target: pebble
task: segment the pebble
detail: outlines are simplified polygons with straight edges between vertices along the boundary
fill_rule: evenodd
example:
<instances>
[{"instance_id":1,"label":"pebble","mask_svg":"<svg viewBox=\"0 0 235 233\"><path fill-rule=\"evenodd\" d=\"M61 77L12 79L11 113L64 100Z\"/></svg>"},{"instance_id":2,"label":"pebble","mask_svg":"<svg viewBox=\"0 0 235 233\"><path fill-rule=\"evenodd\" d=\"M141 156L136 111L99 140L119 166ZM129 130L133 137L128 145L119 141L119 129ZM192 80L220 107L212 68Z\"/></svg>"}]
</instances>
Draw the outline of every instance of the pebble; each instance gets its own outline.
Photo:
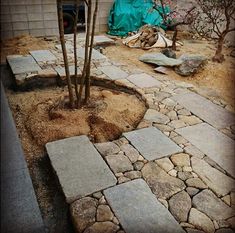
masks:
<instances>
[{"instance_id":1,"label":"pebble","mask_svg":"<svg viewBox=\"0 0 235 233\"><path fill-rule=\"evenodd\" d=\"M200 190L196 188L192 187L187 187L186 190L188 194L192 197L197 194Z\"/></svg>"},{"instance_id":2,"label":"pebble","mask_svg":"<svg viewBox=\"0 0 235 233\"><path fill-rule=\"evenodd\" d=\"M139 161L138 161L134 163L133 166L135 170L139 171L143 168L144 164L143 162Z\"/></svg>"},{"instance_id":3,"label":"pebble","mask_svg":"<svg viewBox=\"0 0 235 233\"><path fill-rule=\"evenodd\" d=\"M174 177L177 177L177 171L174 169L172 169L172 170L168 172L168 174Z\"/></svg>"},{"instance_id":4,"label":"pebble","mask_svg":"<svg viewBox=\"0 0 235 233\"><path fill-rule=\"evenodd\" d=\"M171 156L171 158L170 156L171 160L175 166L179 166L181 167L188 166L189 168L190 164L190 159L189 155L184 153L179 153L181 154L176 154Z\"/></svg>"},{"instance_id":5,"label":"pebble","mask_svg":"<svg viewBox=\"0 0 235 233\"><path fill-rule=\"evenodd\" d=\"M107 205L99 205L97 209L96 218L97 221L99 222L112 221L112 220L114 216L114 215L111 210L109 206Z\"/></svg>"},{"instance_id":6,"label":"pebble","mask_svg":"<svg viewBox=\"0 0 235 233\"><path fill-rule=\"evenodd\" d=\"M118 181L119 184L127 182L131 180L131 179L128 178L123 176L124 177L120 177L119 176Z\"/></svg>"},{"instance_id":7,"label":"pebble","mask_svg":"<svg viewBox=\"0 0 235 233\"><path fill-rule=\"evenodd\" d=\"M171 162L169 158L165 157L166 158L162 158L154 161L165 171L168 172L174 168L174 166L172 162Z\"/></svg>"},{"instance_id":8,"label":"pebble","mask_svg":"<svg viewBox=\"0 0 235 233\"><path fill-rule=\"evenodd\" d=\"M95 194L94 192L92 196L96 198L97 199L99 199L104 195L100 192L96 192Z\"/></svg>"},{"instance_id":9,"label":"pebble","mask_svg":"<svg viewBox=\"0 0 235 233\"><path fill-rule=\"evenodd\" d=\"M185 121L184 123L182 120L174 120L169 123L168 124L169 126L176 129L184 127L186 127Z\"/></svg>"}]
</instances>

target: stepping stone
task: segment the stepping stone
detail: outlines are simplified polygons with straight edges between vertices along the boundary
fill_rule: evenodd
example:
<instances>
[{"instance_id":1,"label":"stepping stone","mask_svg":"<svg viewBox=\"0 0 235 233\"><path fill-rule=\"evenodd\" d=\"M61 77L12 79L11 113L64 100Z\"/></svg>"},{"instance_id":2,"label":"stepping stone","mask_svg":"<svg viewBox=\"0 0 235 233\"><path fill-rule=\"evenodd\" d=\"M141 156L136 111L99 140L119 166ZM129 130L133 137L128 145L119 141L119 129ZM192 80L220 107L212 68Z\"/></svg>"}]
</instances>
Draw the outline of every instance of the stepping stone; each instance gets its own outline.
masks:
<instances>
[{"instance_id":1,"label":"stepping stone","mask_svg":"<svg viewBox=\"0 0 235 233\"><path fill-rule=\"evenodd\" d=\"M167 209L159 202L151 191L146 182L141 179L137 179L108 189L103 192L105 196L112 209L120 222L126 233L173 233L183 233L184 231Z\"/></svg>"},{"instance_id":2,"label":"stepping stone","mask_svg":"<svg viewBox=\"0 0 235 233\"><path fill-rule=\"evenodd\" d=\"M145 159L149 160L153 160L157 159L177 153L182 152L182 149L172 141L165 135L159 130L153 127L148 127L150 128L146 128L133 131L129 132L123 134Z\"/></svg>"},{"instance_id":3,"label":"stepping stone","mask_svg":"<svg viewBox=\"0 0 235 233\"><path fill-rule=\"evenodd\" d=\"M107 57L102 54L101 53L94 49L92 51L92 60L94 60L107 59ZM80 58L84 59L85 57L85 48L81 47L80 46L77 50L77 56Z\"/></svg>"},{"instance_id":4,"label":"stepping stone","mask_svg":"<svg viewBox=\"0 0 235 233\"><path fill-rule=\"evenodd\" d=\"M9 64L14 75L18 74L22 74L27 73L40 71L41 69L39 65L36 62L31 55L26 55L28 56L16 57L7 56L7 60Z\"/></svg>"},{"instance_id":5,"label":"stepping stone","mask_svg":"<svg viewBox=\"0 0 235 233\"><path fill-rule=\"evenodd\" d=\"M182 94L174 96L173 99L190 111L211 125L219 129L221 129L234 124L235 122L235 115L221 107L215 104L203 97L197 94L191 92L191 93Z\"/></svg>"},{"instance_id":6,"label":"stepping stone","mask_svg":"<svg viewBox=\"0 0 235 233\"><path fill-rule=\"evenodd\" d=\"M116 184L116 178L88 138L87 136L78 136L52 142L46 144L46 148L53 167L57 175L65 196L68 203L71 203L76 200L80 198L101 190L107 188Z\"/></svg>"},{"instance_id":7,"label":"stepping stone","mask_svg":"<svg viewBox=\"0 0 235 233\"><path fill-rule=\"evenodd\" d=\"M235 144L234 140L223 134L211 126L205 123L201 123L194 126L184 127L186 128L177 129L176 132L183 136L186 139L195 146L201 151L208 156L213 160L231 175L235 178L235 171L234 167L235 159L234 154L235 156Z\"/></svg>"},{"instance_id":8,"label":"stepping stone","mask_svg":"<svg viewBox=\"0 0 235 233\"><path fill-rule=\"evenodd\" d=\"M48 50L34 50L36 51L31 51L29 52L37 62L43 62L52 61L56 61L57 59L54 54L53 54Z\"/></svg>"},{"instance_id":9,"label":"stepping stone","mask_svg":"<svg viewBox=\"0 0 235 233\"><path fill-rule=\"evenodd\" d=\"M57 66L53 68L55 69L55 70L62 79L66 78L65 67L59 66ZM73 65L69 66L69 71L70 75L74 75L75 73L75 67L76 66ZM77 69L78 75L81 75L81 71L79 67L78 66L78 71Z\"/></svg>"},{"instance_id":10,"label":"stepping stone","mask_svg":"<svg viewBox=\"0 0 235 233\"><path fill-rule=\"evenodd\" d=\"M160 82L151 76L145 73L140 73L142 74L136 74L130 75L127 79L131 82L137 86L141 88L160 87L161 86L161 82Z\"/></svg>"},{"instance_id":11,"label":"stepping stone","mask_svg":"<svg viewBox=\"0 0 235 233\"><path fill-rule=\"evenodd\" d=\"M94 36L94 44L97 45L114 44L115 44L115 41L112 39L104 35L97 35L99 36Z\"/></svg>"},{"instance_id":12,"label":"stepping stone","mask_svg":"<svg viewBox=\"0 0 235 233\"><path fill-rule=\"evenodd\" d=\"M111 65L112 66L104 66L97 68L107 75L110 79L114 80L119 79L123 79L127 77L129 75L126 72L115 66Z\"/></svg>"}]
</instances>

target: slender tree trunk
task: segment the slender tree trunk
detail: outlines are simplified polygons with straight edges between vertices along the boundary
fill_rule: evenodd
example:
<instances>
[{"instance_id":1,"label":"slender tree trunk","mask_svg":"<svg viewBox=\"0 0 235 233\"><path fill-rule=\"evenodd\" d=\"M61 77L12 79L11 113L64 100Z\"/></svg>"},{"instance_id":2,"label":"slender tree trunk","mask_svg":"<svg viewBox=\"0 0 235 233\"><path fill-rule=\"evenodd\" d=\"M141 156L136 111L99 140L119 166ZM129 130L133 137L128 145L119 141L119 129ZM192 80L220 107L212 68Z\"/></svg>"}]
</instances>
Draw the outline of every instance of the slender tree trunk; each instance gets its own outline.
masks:
<instances>
[{"instance_id":1,"label":"slender tree trunk","mask_svg":"<svg viewBox=\"0 0 235 233\"><path fill-rule=\"evenodd\" d=\"M95 5L95 7L93 15L92 29L91 36L90 46L88 62L87 69L87 74L85 88L85 102L86 104L90 96L90 68L92 53L94 38L96 22L98 7L98 0L96 0Z\"/></svg>"},{"instance_id":2,"label":"slender tree trunk","mask_svg":"<svg viewBox=\"0 0 235 233\"><path fill-rule=\"evenodd\" d=\"M212 59L213 61L221 63L225 60L224 55L222 53L223 47L225 36L226 35L221 35L221 36L218 41L217 49L213 58Z\"/></svg>"},{"instance_id":3,"label":"slender tree trunk","mask_svg":"<svg viewBox=\"0 0 235 233\"><path fill-rule=\"evenodd\" d=\"M78 103L79 96L78 87L78 78L77 69L78 71L77 66L77 29L78 13L78 6L79 0L75 0L75 5L76 11L74 23L74 55L75 71L75 91L77 102Z\"/></svg>"},{"instance_id":4,"label":"slender tree trunk","mask_svg":"<svg viewBox=\"0 0 235 233\"><path fill-rule=\"evenodd\" d=\"M69 103L71 108L75 107L74 106L74 99L72 85L69 70L67 54L66 49L64 35L63 15L62 8L62 0L57 0L57 6L58 16L59 30L61 45L63 53L64 63L65 67L66 79L68 88L69 96Z\"/></svg>"},{"instance_id":5,"label":"slender tree trunk","mask_svg":"<svg viewBox=\"0 0 235 233\"><path fill-rule=\"evenodd\" d=\"M80 107L81 106L82 98L83 89L87 73L88 57L89 42L90 38L90 31L91 17L91 13L92 1L90 0L88 0L87 4L88 12L86 24L87 29L86 34L85 51L85 55L83 68L81 80L79 91L79 96L78 107Z\"/></svg>"},{"instance_id":6,"label":"slender tree trunk","mask_svg":"<svg viewBox=\"0 0 235 233\"><path fill-rule=\"evenodd\" d=\"M176 51L176 43L178 31L177 27L174 27L174 32L172 40L172 50Z\"/></svg>"}]
</instances>

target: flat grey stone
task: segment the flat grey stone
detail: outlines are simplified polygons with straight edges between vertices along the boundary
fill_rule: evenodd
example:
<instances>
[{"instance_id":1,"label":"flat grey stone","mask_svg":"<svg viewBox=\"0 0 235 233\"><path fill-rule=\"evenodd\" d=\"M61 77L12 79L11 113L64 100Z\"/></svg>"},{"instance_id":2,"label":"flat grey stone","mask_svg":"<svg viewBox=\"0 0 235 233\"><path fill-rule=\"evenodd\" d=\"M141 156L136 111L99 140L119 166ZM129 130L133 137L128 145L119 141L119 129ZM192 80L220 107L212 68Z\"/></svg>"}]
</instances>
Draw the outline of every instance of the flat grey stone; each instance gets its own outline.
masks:
<instances>
[{"instance_id":1,"label":"flat grey stone","mask_svg":"<svg viewBox=\"0 0 235 233\"><path fill-rule=\"evenodd\" d=\"M87 136L78 136L52 142L46 144L46 148L53 167L57 175L62 188L66 198L66 202L70 203L77 199L101 190L107 188L116 184L116 178L95 148L89 140Z\"/></svg>"},{"instance_id":2,"label":"flat grey stone","mask_svg":"<svg viewBox=\"0 0 235 233\"><path fill-rule=\"evenodd\" d=\"M221 107L215 104L203 97L197 94L191 92L191 93L182 94L174 96L173 99L175 100L181 105L211 125L217 128L221 129L234 124L235 122L235 115Z\"/></svg>"},{"instance_id":3,"label":"flat grey stone","mask_svg":"<svg viewBox=\"0 0 235 233\"><path fill-rule=\"evenodd\" d=\"M216 195L211 191L207 189L205 190L204 190L195 196L193 198L192 202L194 207L198 209L200 211L204 213L208 216L213 220L224 220L234 216L235 215L235 211L230 207L223 202L223 201L216 197Z\"/></svg>"},{"instance_id":4,"label":"flat grey stone","mask_svg":"<svg viewBox=\"0 0 235 233\"><path fill-rule=\"evenodd\" d=\"M31 55L26 55L28 56L16 57L8 57L7 55L7 60L9 64L14 75L19 74L27 73L32 72L40 71L41 69L39 65L36 62Z\"/></svg>"},{"instance_id":5,"label":"flat grey stone","mask_svg":"<svg viewBox=\"0 0 235 233\"><path fill-rule=\"evenodd\" d=\"M166 115L165 115L153 109L148 109L145 114L144 117L145 120L160 124L166 124L170 122L169 116L168 118Z\"/></svg>"},{"instance_id":6,"label":"flat grey stone","mask_svg":"<svg viewBox=\"0 0 235 233\"><path fill-rule=\"evenodd\" d=\"M115 44L115 41L112 39L104 35L96 35L98 36L94 36L94 45L100 45L111 44Z\"/></svg>"},{"instance_id":7,"label":"flat grey stone","mask_svg":"<svg viewBox=\"0 0 235 233\"><path fill-rule=\"evenodd\" d=\"M97 60L106 59L108 58L96 50L94 48L92 51L92 60ZM81 47L80 46L77 50L77 56L80 58L84 59L85 57L85 48Z\"/></svg>"},{"instance_id":8,"label":"flat grey stone","mask_svg":"<svg viewBox=\"0 0 235 233\"><path fill-rule=\"evenodd\" d=\"M196 172L203 182L219 196L224 196L230 192L231 190L235 189L235 181L231 177L227 176L223 173L212 167L207 163L204 160L194 157L191 160L193 171Z\"/></svg>"},{"instance_id":9,"label":"flat grey stone","mask_svg":"<svg viewBox=\"0 0 235 233\"><path fill-rule=\"evenodd\" d=\"M137 86L141 88L159 87L161 86L161 82L160 82L151 76L145 73L140 73L142 74L135 74L131 75L128 77L127 78L128 80Z\"/></svg>"},{"instance_id":10,"label":"flat grey stone","mask_svg":"<svg viewBox=\"0 0 235 233\"><path fill-rule=\"evenodd\" d=\"M182 149L178 146L159 130L153 127L148 127L150 128L146 128L133 131L129 132L123 134L145 159L149 160L153 160L168 156L175 153L182 152Z\"/></svg>"},{"instance_id":11,"label":"flat grey stone","mask_svg":"<svg viewBox=\"0 0 235 233\"><path fill-rule=\"evenodd\" d=\"M66 76L65 69L66 68L61 66L57 66L53 68L55 69L55 70L61 78L65 78ZM76 66L72 65L70 66L69 67L69 71L70 75L75 75L75 67ZM79 76L82 73L79 67L78 68L77 72Z\"/></svg>"},{"instance_id":12,"label":"flat grey stone","mask_svg":"<svg viewBox=\"0 0 235 233\"><path fill-rule=\"evenodd\" d=\"M146 183L142 179L138 179L108 189L104 191L105 196L112 209L119 220L124 229L126 233L173 233L183 233L184 231L170 213L156 198L152 193L150 189Z\"/></svg>"},{"instance_id":13,"label":"flat grey stone","mask_svg":"<svg viewBox=\"0 0 235 233\"><path fill-rule=\"evenodd\" d=\"M161 53L148 53L139 57L139 60L146 63L155 64L159 66L168 66L170 67L182 65L183 61L179 59L170 58Z\"/></svg>"},{"instance_id":14,"label":"flat grey stone","mask_svg":"<svg viewBox=\"0 0 235 233\"><path fill-rule=\"evenodd\" d=\"M53 53L52 53L48 50L36 50L34 51L29 51L29 52L37 62L43 62L52 61L56 61L57 59Z\"/></svg>"},{"instance_id":15,"label":"flat grey stone","mask_svg":"<svg viewBox=\"0 0 235 233\"><path fill-rule=\"evenodd\" d=\"M107 65L109 66L104 66L97 68L100 70L105 74L111 79L114 80L119 79L123 79L127 77L129 75L126 72L117 67L112 65Z\"/></svg>"},{"instance_id":16,"label":"flat grey stone","mask_svg":"<svg viewBox=\"0 0 235 233\"><path fill-rule=\"evenodd\" d=\"M213 160L231 175L235 178L235 171L234 167L235 161L235 144L234 140L223 134L211 126L205 123L200 124L179 129L176 130L176 132L183 136L186 139L195 146L201 151Z\"/></svg>"}]
</instances>

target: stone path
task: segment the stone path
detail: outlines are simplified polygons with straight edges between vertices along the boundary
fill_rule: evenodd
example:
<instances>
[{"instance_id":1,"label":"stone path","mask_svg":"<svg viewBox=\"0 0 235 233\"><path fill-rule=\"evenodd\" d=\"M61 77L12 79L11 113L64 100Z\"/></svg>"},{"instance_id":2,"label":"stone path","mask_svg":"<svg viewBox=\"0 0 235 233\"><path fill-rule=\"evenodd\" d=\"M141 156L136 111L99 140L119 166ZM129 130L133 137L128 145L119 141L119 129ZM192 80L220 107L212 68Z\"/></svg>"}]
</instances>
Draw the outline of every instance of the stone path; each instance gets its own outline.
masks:
<instances>
[{"instance_id":1,"label":"stone path","mask_svg":"<svg viewBox=\"0 0 235 233\"><path fill-rule=\"evenodd\" d=\"M230 232L235 229L235 203L234 142L235 136L234 113L227 110L232 107L215 95L206 95L208 99L201 96L202 91L191 84L172 80L169 77L153 73L149 74L124 64L113 61L94 49L90 72L100 81L106 81L128 87L136 90L149 107L144 117L135 130L124 134L117 140L93 145L85 136L70 138L47 144L47 150L53 167L56 172L65 195L70 205L70 210L74 225L78 232L106 232L110 233L139 232L178 232L197 233L204 232L209 233ZM17 81L19 73L24 72L20 80L26 82L36 74L53 70L63 78L63 62L61 48L58 44L55 49L46 52L42 61L36 62L30 55L25 57L12 56L7 58ZM73 40L72 36L66 36L69 62L71 73L73 73ZM82 69L84 53L84 38L79 38L78 43L78 67ZM97 42L105 43L105 37L97 38ZM52 53L57 59L48 59ZM33 64L32 68L28 68L29 64Z\"/></svg>"}]
</instances>

